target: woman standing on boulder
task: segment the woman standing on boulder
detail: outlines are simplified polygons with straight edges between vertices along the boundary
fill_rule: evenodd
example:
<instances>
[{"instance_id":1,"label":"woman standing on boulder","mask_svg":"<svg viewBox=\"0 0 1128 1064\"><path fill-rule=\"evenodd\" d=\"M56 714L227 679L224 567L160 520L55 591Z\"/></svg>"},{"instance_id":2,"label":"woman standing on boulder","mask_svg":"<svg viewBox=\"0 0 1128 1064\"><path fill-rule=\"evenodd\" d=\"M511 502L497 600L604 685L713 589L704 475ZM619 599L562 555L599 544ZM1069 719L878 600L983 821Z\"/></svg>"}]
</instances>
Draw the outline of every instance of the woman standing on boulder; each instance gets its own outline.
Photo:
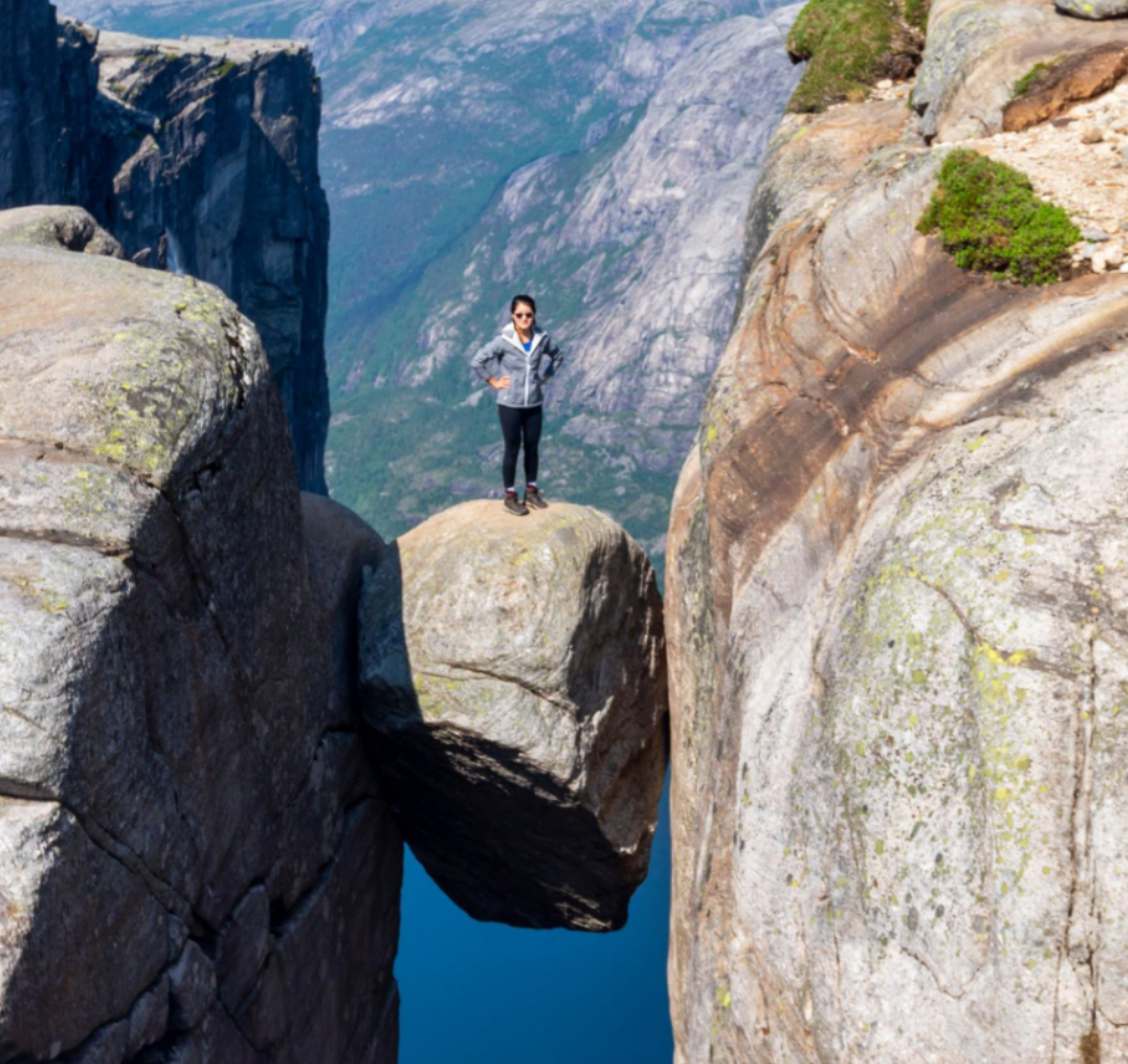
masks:
<instances>
[{"instance_id":1,"label":"woman standing on boulder","mask_svg":"<svg viewBox=\"0 0 1128 1064\"><path fill-rule=\"evenodd\" d=\"M522 294L514 297L510 304L511 321L497 338L484 346L473 356L472 367L475 373L496 391L497 407L505 446L503 461L504 506L510 513L527 516L529 506L542 509L548 505L537 485L538 449L542 426L543 384L554 375L562 362L562 356L547 334L535 325L536 306L532 297ZM523 501L518 498L515 486L517 452L523 441L524 450L525 492Z\"/></svg>"}]
</instances>

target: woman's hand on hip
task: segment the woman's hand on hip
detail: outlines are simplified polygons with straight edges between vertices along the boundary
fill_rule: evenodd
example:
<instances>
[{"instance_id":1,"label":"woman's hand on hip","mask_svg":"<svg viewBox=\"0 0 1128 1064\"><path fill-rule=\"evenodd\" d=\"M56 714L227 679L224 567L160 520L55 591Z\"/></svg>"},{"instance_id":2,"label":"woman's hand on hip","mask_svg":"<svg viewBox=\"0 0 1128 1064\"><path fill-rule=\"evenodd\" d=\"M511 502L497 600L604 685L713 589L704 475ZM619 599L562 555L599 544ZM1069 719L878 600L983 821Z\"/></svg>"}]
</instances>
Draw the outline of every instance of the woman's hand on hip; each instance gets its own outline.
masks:
<instances>
[{"instance_id":1,"label":"woman's hand on hip","mask_svg":"<svg viewBox=\"0 0 1128 1064\"><path fill-rule=\"evenodd\" d=\"M493 378L489 378L487 383L496 390L501 390L509 387L511 381L510 377L506 376L505 377Z\"/></svg>"}]
</instances>

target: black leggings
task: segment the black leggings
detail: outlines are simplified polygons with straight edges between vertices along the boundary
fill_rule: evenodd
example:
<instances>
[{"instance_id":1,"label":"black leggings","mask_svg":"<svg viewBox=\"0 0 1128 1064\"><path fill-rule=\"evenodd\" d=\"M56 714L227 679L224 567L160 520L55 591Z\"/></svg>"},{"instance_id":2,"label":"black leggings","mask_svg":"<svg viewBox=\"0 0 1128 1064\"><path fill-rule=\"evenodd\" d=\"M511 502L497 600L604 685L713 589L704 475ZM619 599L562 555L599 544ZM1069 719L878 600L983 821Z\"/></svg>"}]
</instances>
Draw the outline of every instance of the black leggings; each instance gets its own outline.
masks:
<instances>
[{"instance_id":1,"label":"black leggings","mask_svg":"<svg viewBox=\"0 0 1128 1064\"><path fill-rule=\"evenodd\" d=\"M538 466L538 449L542 426L542 406L520 408L497 404L505 447L503 459L503 482L507 489L514 487L518 450L523 438L524 448L524 465L526 480L531 483L536 481Z\"/></svg>"}]
</instances>

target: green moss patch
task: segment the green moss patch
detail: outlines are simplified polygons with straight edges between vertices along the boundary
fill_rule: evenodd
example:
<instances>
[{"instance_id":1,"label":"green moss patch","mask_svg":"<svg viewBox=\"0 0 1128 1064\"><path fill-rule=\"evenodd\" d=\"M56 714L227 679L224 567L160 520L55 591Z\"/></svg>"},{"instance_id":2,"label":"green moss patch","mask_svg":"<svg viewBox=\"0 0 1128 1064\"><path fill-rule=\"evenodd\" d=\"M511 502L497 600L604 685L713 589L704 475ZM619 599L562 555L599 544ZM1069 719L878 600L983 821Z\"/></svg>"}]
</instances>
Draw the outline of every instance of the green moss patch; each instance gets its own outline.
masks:
<instances>
[{"instance_id":1,"label":"green moss patch","mask_svg":"<svg viewBox=\"0 0 1128 1064\"><path fill-rule=\"evenodd\" d=\"M1057 66L1059 61L1055 60L1048 62L1038 62L1020 78L1015 82L1012 91L1012 99L1019 99L1046 83Z\"/></svg>"},{"instance_id":2,"label":"green moss patch","mask_svg":"<svg viewBox=\"0 0 1128 1064\"><path fill-rule=\"evenodd\" d=\"M1070 259L1069 250L1080 238L1080 232L1064 209L1037 197L1028 178L1019 171L967 149L951 151L940 170L938 186L917 227L924 234L939 232L943 245L961 268L991 273L998 280L1008 279L1024 285L1053 283L1064 278Z\"/></svg>"},{"instance_id":3,"label":"green moss patch","mask_svg":"<svg viewBox=\"0 0 1128 1064\"><path fill-rule=\"evenodd\" d=\"M923 34L926 30L929 11L931 0L904 0L903 7L903 14L906 21Z\"/></svg>"},{"instance_id":4,"label":"green moss patch","mask_svg":"<svg viewBox=\"0 0 1128 1064\"><path fill-rule=\"evenodd\" d=\"M911 74L919 60L923 44L923 31L927 20L929 0L810 0L793 25L788 38L788 52L795 61L808 61L807 69L789 104L789 109L796 112L818 112L833 103L864 98L871 86L882 77L905 77Z\"/></svg>"}]
</instances>

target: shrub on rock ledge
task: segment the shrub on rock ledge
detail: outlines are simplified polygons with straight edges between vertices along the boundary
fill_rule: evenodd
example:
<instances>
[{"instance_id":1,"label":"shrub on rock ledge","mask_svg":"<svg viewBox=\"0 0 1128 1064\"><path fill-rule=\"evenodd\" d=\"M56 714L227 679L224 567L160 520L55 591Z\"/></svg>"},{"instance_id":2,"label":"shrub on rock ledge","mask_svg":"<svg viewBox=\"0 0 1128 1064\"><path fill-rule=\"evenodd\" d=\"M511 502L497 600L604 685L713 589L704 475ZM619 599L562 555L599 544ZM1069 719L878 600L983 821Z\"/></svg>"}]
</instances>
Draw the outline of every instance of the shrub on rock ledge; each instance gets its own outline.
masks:
<instances>
[{"instance_id":1,"label":"shrub on rock ledge","mask_svg":"<svg viewBox=\"0 0 1128 1064\"><path fill-rule=\"evenodd\" d=\"M938 187L917 228L926 235L938 230L944 247L962 269L990 272L997 280L1009 279L1024 285L1053 283L1062 279L1069 264L1069 250L1082 236L1064 209L1036 196L1028 177L1018 171L965 148L950 153L940 170Z\"/></svg>"},{"instance_id":2,"label":"shrub on rock ledge","mask_svg":"<svg viewBox=\"0 0 1128 1064\"><path fill-rule=\"evenodd\" d=\"M789 32L787 47L793 61L810 61L807 69L789 104L789 110L796 112L817 112L836 102L864 98L870 86L883 77L904 78L911 76L921 58L929 0L809 0Z\"/></svg>"}]
</instances>

